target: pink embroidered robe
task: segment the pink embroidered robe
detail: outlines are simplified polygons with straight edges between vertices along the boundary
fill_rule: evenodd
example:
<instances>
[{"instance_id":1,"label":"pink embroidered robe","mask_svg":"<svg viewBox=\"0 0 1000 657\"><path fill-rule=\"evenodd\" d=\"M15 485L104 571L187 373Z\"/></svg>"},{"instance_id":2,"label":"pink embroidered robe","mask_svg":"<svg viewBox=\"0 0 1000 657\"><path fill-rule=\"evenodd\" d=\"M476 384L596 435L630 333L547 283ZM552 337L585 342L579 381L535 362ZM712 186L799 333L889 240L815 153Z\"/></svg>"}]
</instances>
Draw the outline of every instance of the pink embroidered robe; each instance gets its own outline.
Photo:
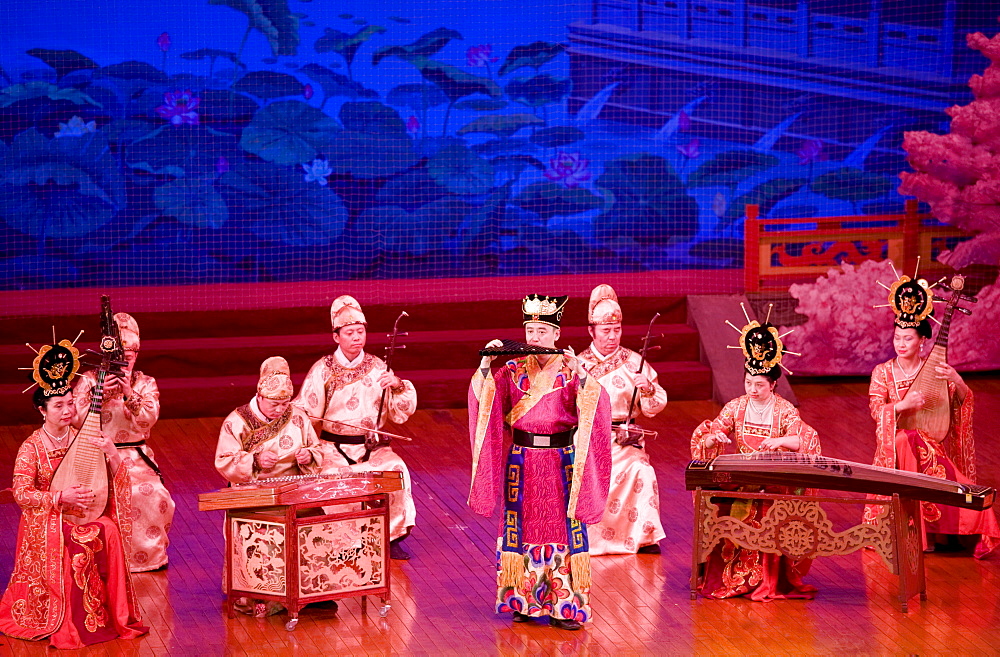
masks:
<instances>
[{"instance_id":1,"label":"pink embroidered robe","mask_svg":"<svg viewBox=\"0 0 1000 657\"><path fill-rule=\"evenodd\" d=\"M811 565L810 559L793 560L781 555L764 553L739 547L724 539L710 554L705 564L700 592L707 597L716 598L746 596L755 601L792 598L813 598L817 589L802 582ZM763 440L770 437L780 437L797 434L800 438L799 454L820 455L820 442L816 431L802 420L792 403L775 394L770 427L751 424L746 420L749 397L744 395L728 402L715 420L704 422L695 429L691 441L691 455L693 459L707 460L720 455L733 446L741 453L758 451ZM720 504L720 514L732 515L751 525L758 525L769 506L758 502L744 505ZM733 441L731 446L719 443L707 448L704 441L711 433L723 433ZM795 492L785 487L767 487L766 493L788 494Z\"/></svg>"}]
</instances>

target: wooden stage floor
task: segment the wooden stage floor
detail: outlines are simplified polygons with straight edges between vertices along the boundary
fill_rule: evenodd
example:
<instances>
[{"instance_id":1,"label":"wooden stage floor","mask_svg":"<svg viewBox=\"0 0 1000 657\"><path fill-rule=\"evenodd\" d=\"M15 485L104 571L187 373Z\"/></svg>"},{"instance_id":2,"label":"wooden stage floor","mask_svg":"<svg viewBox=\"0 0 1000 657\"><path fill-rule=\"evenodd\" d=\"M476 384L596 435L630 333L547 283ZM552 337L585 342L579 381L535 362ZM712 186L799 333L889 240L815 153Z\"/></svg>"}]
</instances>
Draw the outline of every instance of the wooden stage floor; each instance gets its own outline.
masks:
<instances>
[{"instance_id":1,"label":"wooden stage floor","mask_svg":"<svg viewBox=\"0 0 1000 657\"><path fill-rule=\"evenodd\" d=\"M578 633L556 630L541 624L516 625L493 613L495 522L473 515L465 504L471 459L465 411L419 411L401 430L416 439L399 447L414 476L418 525L406 543L414 558L392 564L393 601L387 618L377 616L377 599L362 616L358 600L341 601L339 613L306 609L295 632L283 630L284 615L261 620L241 616L230 620L223 614L220 587L222 557L221 512L199 513L195 496L223 484L211 463L221 418L162 421L154 431L154 446L177 505L168 570L135 576L149 634L141 639L103 644L81 652L90 655L443 655L888 654L997 654L1000 649L1000 559L977 562L967 553L927 555L928 601L912 600L910 614L900 614L895 603L896 579L871 552L817 560L807 580L821 589L815 601L766 602L689 600L691 498L682 488L690 433L701 420L715 415L720 407L710 402L675 402L650 425L661 433L648 449L658 473L666 537L661 555L595 557L593 602L594 620ZM820 431L824 455L871 463L874 424L867 413L867 381L838 379L796 383L803 418ZM969 378L975 394L980 483L999 486L1000 376L980 375ZM6 583L11 569L18 511L14 505L0 507L0 582ZM0 487L8 486L15 449L34 427L0 427ZM46 644L0 638L0 655L46 655Z\"/></svg>"}]
</instances>

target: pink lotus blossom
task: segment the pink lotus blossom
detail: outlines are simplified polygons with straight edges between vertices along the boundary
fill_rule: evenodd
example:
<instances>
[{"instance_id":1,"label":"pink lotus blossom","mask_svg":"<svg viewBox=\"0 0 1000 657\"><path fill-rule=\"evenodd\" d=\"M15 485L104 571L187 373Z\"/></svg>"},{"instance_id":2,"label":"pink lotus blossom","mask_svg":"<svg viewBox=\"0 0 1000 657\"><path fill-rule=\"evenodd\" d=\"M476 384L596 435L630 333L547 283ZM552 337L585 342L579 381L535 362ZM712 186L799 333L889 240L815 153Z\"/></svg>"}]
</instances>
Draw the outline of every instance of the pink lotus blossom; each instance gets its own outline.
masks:
<instances>
[{"instance_id":1,"label":"pink lotus blossom","mask_svg":"<svg viewBox=\"0 0 1000 657\"><path fill-rule=\"evenodd\" d=\"M498 58L492 56L492 44L482 44L480 45L472 46L468 48L466 53L467 65L474 67L481 67L486 66L490 63L497 62Z\"/></svg>"},{"instance_id":2,"label":"pink lotus blossom","mask_svg":"<svg viewBox=\"0 0 1000 657\"><path fill-rule=\"evenodd\" d=\"M688 131L691 127L691 117L684 111L682 110L678 112L678 131Z\"/></svg>"},{"instance_id":3,"label":"pink lotus blossom","mask_svg":"<svg viewBox=\"0 0 1000 657\"><path fill-rule=\"evenodd\" d=\"M172 44L170 36L167 32L162 32L156 40L157 45L162 52L167 52L170 48Z\"/></svg>"},{"instance_id":4,"label":"pink lotus blossom","mask_svg":"<svg viewBox=\"0 0 1000 657\"><path fill-rule=\"evenodd\" d=\"M311 99L314 95L314 90L312 86L307 83L303 89L303 95L306 100Z\"/></svg>"},{"instance_id":5,"label":"pink lotus blossom","mask_svg":"<svg viewBox=\"0 0 1000 657\"><path fill-rule=\"evenodd\" d=\"M217 160L215 164L215 169L218 175L224 174L230 170L230 166L226 157L220 156Z\"/></svg>"},{"instance_id":6,"label":"pink lotus blossom","mask_svg":"<svg viewBox=\"0 0 1000 657\"><path fill-rule=\"evenodd\" d=\"M685 157L689 159L697 159L700 155L700 143L698 138L694 138L685 145L681 146L677 146L677 150Z\"/></svg>"},{"instance_id":7,"label":"pink lotus blossom","mask_svg":"<svg viewBox=\"0 0 1000 657\"><path fill-rule=\"evenodd\" d=\"M591 180L589 169L589 160L582 158L579 152L570 152L558 151L557 155L550 159L549 166L543 174L549 180L555 182L561 182L568 188L577 188L581 183Z\"/></svg>"},{"instance_id":8,"label":"pink lotus blossom","mask_svg":"<svg viewBox=\"0 0 1000 657\"><path fill-rule=\"evenodd\" d=\"M324 187L328 185L327 177L333 173L333 169L330 166L328 160L318 159L314 159L311 164L301 164L302 167L305 172L304 179L306 183L315 182Z\"/></svg>"},{"instance_id":9,"label":"pink lotus blossom","mask_svg":"<svg viewBox=\"0 0 1000 657\"><path fill-rule=\"evenodd\" d=\"M416 116L410 115L406 122L406 129L408 134L412 135L416 135L420 131L421 125L419 121Z\"/></svg>"},{"instance_id":10,"label":"pink lotus blossom","mask_svg":"<svg viewBox=\"0 0 1000 657\"><path fill-rule=\"evenodd\" d=\"M827 155L824 151L824 145L822 141L818 140L805 140L796 153L799 159L799 165L805 165L820 161L826 161Z\"/></svg>"},{"instance_id":11,"label":"pink lotus blossom","mask_svg":"<svg viewBox=\"0 0 1000 657\"><path fill-rule=\"evenodd\" d=\"M201 100L189 90L180 91L166 92L164 96L164 104L154 109L159 116L176 126L183 125L196 125L200 122L198 115L195 111Z\"/></svg>"}]
</instances>

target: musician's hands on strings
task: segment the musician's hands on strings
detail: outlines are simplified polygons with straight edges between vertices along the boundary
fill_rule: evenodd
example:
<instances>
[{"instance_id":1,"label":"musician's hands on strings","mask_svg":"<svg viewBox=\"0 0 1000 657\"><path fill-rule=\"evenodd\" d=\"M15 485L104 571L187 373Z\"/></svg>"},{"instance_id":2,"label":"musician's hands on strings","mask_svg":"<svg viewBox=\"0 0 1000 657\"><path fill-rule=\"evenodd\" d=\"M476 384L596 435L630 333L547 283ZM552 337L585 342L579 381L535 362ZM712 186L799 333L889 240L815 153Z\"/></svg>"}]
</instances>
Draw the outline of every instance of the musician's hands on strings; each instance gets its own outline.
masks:
<instances>
[{"instance_id":1,"label":"musician's hands on strings","mask_svg":"<svg viewBox=\"0 0 1000 657\"><path fill-rule=\"evenodd\" d=\"M295 455L296 461L299 465L307 465L312 461L313 457L312 453L308 450L304 448L301 448L296 451Z\"/></svg>"},{"instance_id":2,"label":"musician's hands on strings","mask_svg":"<svg viewBox=\"0 0 1000 657\"><path fill-rule=\"evenodd\" d=\"M496 356L482 356L480 364L480 369L488 369L491 367L492 363ZM503 347L503 342L497 338L488 342L483 349L494 349Z\"/></svg>"},{"instance_id":3,"label":"musician's hands on strings","mask_svg":"<svg viewBox=\"0 0 1000 657\"><path fill-rule=\"evenodd\" d=\"M910 389L901 401L895 403L893 408L897 414L902 412L915 411L924 408L926 401L924 394L921 391Z\"/></svg>"},{"instance_id":4,"label":"musician's hands on strings","mask_svg":"<svg viewBox=\"0 0 1000 657\"><path fill-rule=\"evenodd\" d=\"M402 386L402 382L400 378L395 375L392 370L386 370L378 377L377 382L382 390L387 388L396 389Z\"/></svg>"},{"instance_id":5,"label":"musician's hands on strings","mask_svg":"<svg viewBox=\"0 0 1000 657\"><path fill-rule=\"evenodd\" d=\"M90 504L94 502L95 496L92 490L88 488L84 488L82 484L76 484L61 492L59 500L61 504L67 507L84 511Z\"/></svg>"},{"instance_id":6,"label":"musician's hands on strings","mask_svg":"<svg viewBox=\"0 0 1000 657\"><path fill-rule=\"evenodd\" d=\"M258 453L257 457L257 461L263 471L268 471L274 468L279 459L277 452L270 450L265 450Z\"/></svg>"},{"instance_id":7,"label":"musician's hands on strings","mask_svg":"<svg viewBox=\"0 0 1000 657\"><path fill-rule=\"evenodd\" d=\"M113 472L116 472L121 462L121 457L111 437L103 431L94 435L85 435L90 443L98 448L103 452L111 466Z\"/></svg>"},{"instance_id":8,"label":"musician's hands on strings","mask_svg":"<svg viewBox=\"0 0 1000 657\"><path fill-rule=\"evenodd\" d=\"M760 445L760 449L764 451L776 451L782 449L795 452L799 450L801 441L798 435L788 435L780 437L769 437L761 441Z\"/></svg>"},{"instance_id":9,"label":"musician's hands on strings","mask_svg":"<svg viewBox=\"0 0 1000 657\"><path fill-rule=\"evenodd\" d=\"M725 434L720 432L716 432L708 435L705 439L704 443L706 448L710 449L716 446L716 444L729 444L733 441Z\"/></svg>"},{"instance_id":10,"label":"musician's hands on strings","mask_svg":"<svg viewBox=\"0 0 1000 657\"><path fill-rule=\"evenodd\" d=\"M642 447L642 430L632 431L629 430L634 426L632 423L623 423L612 428L615 435L615 442L623 447L632 446Z\"/></svg>"},{"instance_id":11,"label":"musician's hands on strings","mask_svg":"<svg viewBox=\"0 0 1000 657\"><path fill-rule=\"evenodd\" d=\"M947 363L941 363L935 367L936 378L950 382L955 386L957 399L959 403L963 403L966 395L969 390L968 386L954 367Z\"/></svg>"}]
</instances>

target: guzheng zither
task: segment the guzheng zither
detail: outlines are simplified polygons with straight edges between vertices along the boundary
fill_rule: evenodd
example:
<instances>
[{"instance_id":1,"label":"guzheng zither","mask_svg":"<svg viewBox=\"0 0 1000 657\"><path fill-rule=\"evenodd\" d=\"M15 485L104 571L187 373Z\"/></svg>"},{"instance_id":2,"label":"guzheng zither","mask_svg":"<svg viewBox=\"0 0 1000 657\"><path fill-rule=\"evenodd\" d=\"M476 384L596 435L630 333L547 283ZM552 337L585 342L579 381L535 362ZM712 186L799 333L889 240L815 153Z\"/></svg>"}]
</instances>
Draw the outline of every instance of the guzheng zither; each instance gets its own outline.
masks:
<instances>
[{"instance_id":1,"label":"guzheng zither","mask_svg":"<svg viewBox=\"0 0 1000 657\"><path fill-rule=\"evenodd\" d=\"M394 471L372 471L340 475L306 475L279 477L236 485L199 495L199 510L204 511L281 506L333 498L342 498L398 491L402 489L402 473Z\"/></svg>"},{"instance_id":2,"label":"guzheng zither","mask_svg":"<svg viewBox=\"0 0 1000 657\"><path fill-rule=\"evenodd\" d=\"M727 454L708 460L690 461L685 474L686 489L718 489L732 486L755 485L774 485L824 489L890 496L897 493L902 497L977 510L989 509L994 503L995 489L987 486L962 484L955 481L933 477L926 475L819 456L802 455L791 452L762 451L744 454Z\"/></svg>"}]
</instances>

